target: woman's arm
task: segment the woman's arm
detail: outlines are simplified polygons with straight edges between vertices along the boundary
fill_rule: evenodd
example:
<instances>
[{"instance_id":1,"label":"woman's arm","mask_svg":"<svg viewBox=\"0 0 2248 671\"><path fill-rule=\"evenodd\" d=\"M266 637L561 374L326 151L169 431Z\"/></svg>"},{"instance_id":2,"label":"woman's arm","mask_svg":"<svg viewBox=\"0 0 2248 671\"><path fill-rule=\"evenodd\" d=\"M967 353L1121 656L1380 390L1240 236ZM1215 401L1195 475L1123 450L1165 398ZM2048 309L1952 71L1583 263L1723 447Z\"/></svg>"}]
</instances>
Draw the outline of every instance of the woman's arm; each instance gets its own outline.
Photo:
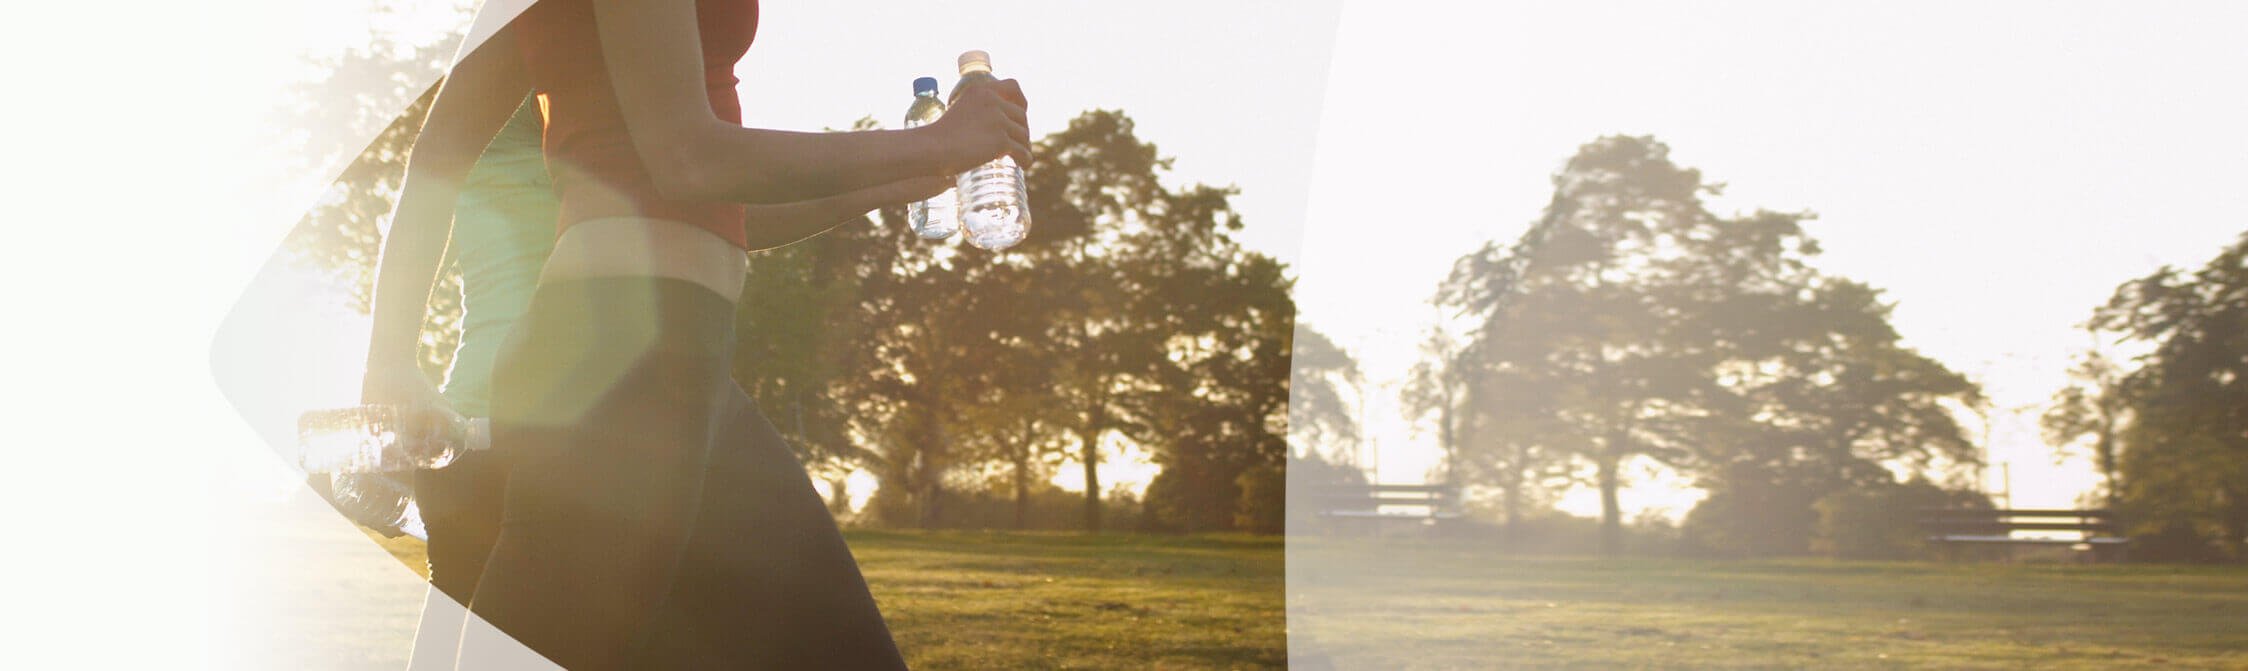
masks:
<instances>
[{"instance_id":1,"label":"woman's arm","mask_svg":"<svg viewBox=\"0 0 2248 671\"><path fill-rule=\"evenodd\" d=\"M631 137L656 186L668 197L686 200L714 200L759 204L814 200L917 177L956 173L1004 155L1027 167L1031 158L1023 95L1012 79L964 90L944 117L931 125L910 130L812 133L741 128L718 119L707 102L695 0L594 0L594 13L605 63Z\"/></svg>"},{"instance_id":2,"label":"woman's arm","mask_svg":"<svg viewBox=\"0 0 2248 671\"><path fill-rule=\"evenodd\" d=\"M746 207L745 220L749 249L753 251L777 248L816 236L881 207L930 198L955 185L953 178L943 176L913 178L866 188L820 199L776 205L759 205Z\"/></svg>"},{"instance_id":3,"label":"woman's arm","mask_svg":"<svg viewBox=\"0 0 2248 671\"><path fill-rule=\"evenodd\" d=\"M372 313L373 322L363 394L363 402L418 403L437 401L436 391L421 374L417 362L420 332L425 320L428 300L450 237L454 211L463 181L491 140L521 104L531 87L511 38L512 33L504 29L462 59L441 85L408 158L404 178L378 268Z\"/></svg>"}]
</instances>

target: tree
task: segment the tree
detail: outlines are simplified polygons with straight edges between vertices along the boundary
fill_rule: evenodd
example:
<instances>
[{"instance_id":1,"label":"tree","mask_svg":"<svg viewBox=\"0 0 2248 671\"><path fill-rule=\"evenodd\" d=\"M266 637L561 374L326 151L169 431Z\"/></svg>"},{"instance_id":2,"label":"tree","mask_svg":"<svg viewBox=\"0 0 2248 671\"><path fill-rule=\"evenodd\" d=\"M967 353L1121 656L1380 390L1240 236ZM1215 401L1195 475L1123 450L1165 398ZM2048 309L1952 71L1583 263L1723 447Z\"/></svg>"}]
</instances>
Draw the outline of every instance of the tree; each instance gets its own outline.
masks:
<instances>
[{"instance_id":1,"label":"tree","mask_svg":"<svg viewBox=\"0 0 2248 671\"><path fill-rule=\"evenodd\" d=\"M1312 506L1287 506L1286 490L1308 491L1311 487L1365 483L1364 473L1331 460L1332 456L1354 447L1359 437L1358 424L1343 387L1362 388L1365 380L1357 361L1345 350L1307 323L1297 322L1289 349L1290 369L1287 418L1288 457L1281 465L1256 468L1242 474L1244 527L1263 533L1282 532L1289 525L1307 525L1312 522Z\"/></svg>"},{"instance_id":2,"label":"tree","mask_svg":"<svg viewBox=\"0 0 2248 671\"><path fill-rule=\"evenodd\" d=\"M1294 308L1278 263L1258 254L1223 275L1241 303L1216 307L1220 316L1205 332L1206 346L1179 361L1183 378L1195 380L1185 386L1168 388L1165 395L1174 406L1193 409L1176 417L1199 417L1199 421L1163 433L1170 439L1154 443L1165 476L1194 476L1214 486L1199 493L1232 495L1195 504L1188 529L1230 529L1240 522L1243 509L1276 510L1284 506L1284 491L1270 489L1243 491L1243 477L1250 472L1282 469L1286 464L1291 375L1288 355L1294 333ZM1168 502L1152 484L1146 499L1159 507Z\"/></svg>"},{"instance_id":3,"label":"tree","mask_svg":"<svg viewBox=\"0 0 2248 671\"><path fill-rule=\"evenodd\" d=\"M1071 447L1062 428L1069 418L1063 406L1053 403L1046 393L1052 380L1050 372L1053 359L1064 353L1046 349L1015 347L1011 355L990 360L983 383L993 385L982 402L966 409L963 425L978 427L975 436L964 438L963 461L995 464L992 481L1003 482L1013 503L1012 526L1017 529L1029 528L1033 491ZM1035 316L1023 311L1011 315L1025 321L1006 330L1019 333L1033 332Z\"/></svg>"},{"instance_id":4,"label":"tree","mask_svg":"<svg viewBox=\"0 0 2248 671\"><path fill-rule=\"evenodd\" d=\"M1671 328L1675 315L1654 304L1652 289L1670 280L1673 241L1705 234L1717 221L1702 208L1698 195L1706 190L1697 172L1672 165L1665 147L1651 138L1606 137L1584 146L1554 178L1555 193L1542 218L1512 251L1489 245L1460 260L1437 294L1439 303L1480 319L1467 348L1483 368L1511 373L1510 380L1552 385L1514 394L1560 399L1553 409L1557 421L1540 425L1555 432L1533 442L1566 446L1591 464L1602 496L1603 551L1613 554L1621 549L1620 467L1627 459L1644 456L1666 459L1675 453L1658 420L1679 401L1683 352L1671 346L1687 340Z\"/></svg>"},{"instance_id":5,"label":"tree","mask_svg":"<svg viewBox=\"0 0 2248 671\"><path fill-rule=\"evenodd\" d=\"M1355 389L1364 385L1364 377L1356 360L1327 336L1310 325L1298 322L1290 345L1289 420L1289 439L1296 454L1324 455L1352 447L1358 439L1358 425L1342 387L1347 385Z\"/></svg>"},{"instance_id":6,"label":"tree","mask_svg":"<svg viewBox=\"0 0 2248 671\"><path fill-rule=\"evenodd\" d=\"M2107 303L2096 310L2090 323L2094 328L2152 348L2133 368L2099 393L2121 400L2123 428L2117 435L2117 472L2121 500L2141 557L2164 559L2241 559L2248 539L2248 233L2191 273L2168 266L2119 286Z\"/></svg>"},{"instance_id":7,"label":"tree","mask_svg":"<svg viewBox=\"0 0 2248 671\"><path fill-rule=\"evenodd\" d=\"M921 241L897 224L897 212L883 212L880 225L850 225L818 239L758 256L742 311L741 378L763 402L779 407L812 407L797 419L803 439L850 444L818 450L839 462L870 468L884 483L875 496L877 517L896 523L946 525L946 492L978 487L991 476L1011 480L1018 524L1026 520L1035 483L1068 447L1085 469L1085 528L1099 530L1104 492L1098 474L1104 440L1121 436L1151 451L1167 479L1146 500L1193 528L1230 528L1236 523L1243 470L1283 461L1288 391L1287 350L1294 314L1281 264L1245 250L1231 236L1243 225L1229 203L1234 190L1200 185L1166 189L1157 177L1170 163L1134 135L1130 119L1119 112L1093 110L1037 144L1040 167L1029 174L1037 233L1020 246L997 254Z\"/></svg>"},{"instance_id":8,"label":"tree","mask_svg":"<svg viewBox=\"0 0 2248 671\"><path fill-rule=\"evenodd\" d=\"M1948 407L1977 393L1964 378L1901 345L1875 289L1819 273L1807 262L1819 249L1800 227L1809 214L1761 212L1726 219L1707 212L1700 198L1721 188L1669 160L1667 147L1651 138L1611 136L1584 146L1554 178L1555 194L1542 219L1509 251L1491 244L1461 260L1438 292L1438 302L1481 321L1456 359L1473 383L1474 436L1465 443L1508 458L1488 461L1502 489L1535 470L1539 451L1569 454L1588 464L1602 500L1602 548L1610 554L1621 550L1622 518L1618 496L1625 462L1641 458L1693 474L1712 495L1689 521L1688 532L1733 529L1753 552L1803 552L1813 531L1810 503L1829 489L1894 480L1889 467L1918 471L1974 458Z\"/></svg>"},{"instance_id":9,"label":"tree","mask_svg":"<svg viewBox=\"0 0 2248 671\"><path fill-rule=\"evenodd\" d=\"M1712 418L1732 440L1695 452L1695 467L1712 493L1688 523L1688 535L1745 555L1799 554L1810 551L1817 521L1810 504L1836 491L1877 490L1896 485L1898 470L1919 478L1949 465L1971 464L1977 456L1950 408L1975 404L1980 392L1964 377L1900 345L1876 290L1848 280L1812 277L1799 295L1806 297L1756 320L1757 328L1771 335L1770 341L1755 348L1769 356L1729 359L1720 386L1722 404L1711 404Z\"/></svg>"},{"instance_id":10,"label":"tree","mask_svg":"<svg viewBox=\"0 0 2248 671\"><path fill-rule=\"evenodd\" d=\"M1433 330L1420 348L1424 358L1411 369L1400 397L1409 419L1433 421L1445 457L1443 479L1453 483L1479 483L1497 491L1503 534L1510 544L1518 540L1523 519L1550 502L1544 494L1569 480L1569 455L1583 452L1584 444L1570 441L1571 428L1553 422L1557 406L1548 398L1526 391L1554 386L1551 380L1534 380L1522 366L1492 365L1485 348L1471 351L1442 330ZM1486 341L1480 347L1502 347L1501 343Z\"/></svg>"},{"instance_id":11,"label":"tree","mask_svg":"<svg viewBox=\"0 0 2248 671\"><path fill-rule=\"evenodd\" d=\"M1471 413L1465 405L1474 370L1469 362L1460 361L1460 346L1452 336L1440 328L1433 328L1420 345L1421 360L1410 369L1400 395L1402 407L1409 420L1434 422L1440 452L1444 454L1442 480L1450 481L1457 478L1462 425Z\"/></svg>"},{"instance_id":12,"label":"tree","mask_svg":"<svg viewBox=\"0 0 2248 671\"><path fill-rule=\"evenodd\" d=\"M1028 263L1057 272L1068 268L1064 281L1045 285L1040 303L1050 326L1040 334L1040 342L1059 351L1071 352L1054 367L1051 399L1068 409L1061 426L1075 437L1083 476L1085 529L1097 533L1102 527L1101 442L1106 435L1131 425L1122 403L1129 390L1145 386L1144 374L1161 356L1165 337L1140 318L1154 308L1131 284L1138 278L1124 272L1134 264L1122 258L1133 248L1126 234L1158 209L1166 194L1157 176L1172 163L1158 155L1155 146L1137 139L1131 119L1118 111L1094 110L1074 118L1067 128L1042 139L1035 147L1039 166L1028 175L1035 221L1040 231L1018 251Z\"/></svg>"},{"instance_id":13,"label":"tree","mask_svg":"<svg viewBox=\"0 0 2248 671\"><path fill-rule=\"evenodd\" d=\"M2068 372L2070 384L2054 394L2052 403L2039 420L2046 439L2064 453L2074 446L2087 441L2103 481L2098 495L2111 510L2121 506L2118 458L2121 431L2129 404L2121 384L2124 370L2096 346L2082 352ZM2093 334L2096 344L2098 336L2096 330Z\"/></svg>"}]
</instances>

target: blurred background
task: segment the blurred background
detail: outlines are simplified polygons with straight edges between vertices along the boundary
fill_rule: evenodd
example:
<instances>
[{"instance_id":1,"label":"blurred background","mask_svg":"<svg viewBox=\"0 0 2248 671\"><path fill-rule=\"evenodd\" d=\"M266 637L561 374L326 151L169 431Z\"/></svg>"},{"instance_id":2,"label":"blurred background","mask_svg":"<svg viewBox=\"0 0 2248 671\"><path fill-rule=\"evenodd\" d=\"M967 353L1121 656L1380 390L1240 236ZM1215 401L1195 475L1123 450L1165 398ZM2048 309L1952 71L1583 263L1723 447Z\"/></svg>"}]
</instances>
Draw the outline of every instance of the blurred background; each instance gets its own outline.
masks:
<instances>
[{"instance_id":1,"label":"blurred background","mask_svg":"<svg viewBox=\"0 0 2248 671\"><path fill-rule=\"evenodd\" d=\"M1328 355L1309 358L1299 330L1296 375L1332 380L1339 393L1294 423L1290 519L1289 567L1294 658L1353 668L1575 667L1785 667L2235 664L2248 631L2218 623L2245 604L2205 596L2237 586L2248 549L2248 400L2238 383L2244 350L2247 143L2237 131L2248 51L2226 33L2240 9L2220 3L1703 3L1348 4L1340 23L1296 293L1303 325L1324 334Z\"/></svg>"}]
</instances>

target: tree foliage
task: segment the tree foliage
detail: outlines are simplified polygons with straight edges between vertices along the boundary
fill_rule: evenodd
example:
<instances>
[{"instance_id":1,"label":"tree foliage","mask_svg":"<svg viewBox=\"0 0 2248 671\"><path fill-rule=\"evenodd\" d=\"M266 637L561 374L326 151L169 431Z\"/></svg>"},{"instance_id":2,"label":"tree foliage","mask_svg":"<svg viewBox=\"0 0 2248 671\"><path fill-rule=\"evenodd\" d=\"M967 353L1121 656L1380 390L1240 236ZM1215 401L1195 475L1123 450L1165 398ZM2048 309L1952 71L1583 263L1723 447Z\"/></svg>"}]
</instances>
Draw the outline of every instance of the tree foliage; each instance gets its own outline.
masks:
<instances>
[{"instance_id":1,"label":"tree foliage","mask_svg":"<svg viewBox=\"0 0 2248 671\"><path fill-rule=\"evenodd\" d=\"M2121 285L2088 323L2094 328L2151 348L2126 371L2088 371L2113 376L2087 395L2092 413L2060 409L2062 433L2087 423L2097 429L2103 402L2112 403L2120 427L2115 433L2116 488L2139 548L2134 554L2145 558L2199 560L2248 557L2248 425L2248 307L2248 235L2244 235L2196 271L2167 267Z\"/></svg>"},{"instance_id":2,"label":"tree foliage","mask_svg":"<svg viewBox=\"0 0 2248 671\"><path fill-rule=\"evenodd\" d=\"M1760 211L1730 218L1709 213L1701 198L1722 188L1670 160L1667 146L1650 138L1611 135L1584 146L1553 179L1555 194L1539 222L1514 247L1487 246L1459 260L1436 300L1477 323L1449 363L1433 358L1428 369L1462 381L1469 415L1460 448L1485 481L1509 492L1548 474L1554 455L1582 463L1601 492L1605 549L1620 549L1623 522L1619 497L1625 464L1644 459L1690 474L1713 495L1688 523L1762 553L1806 552L1815 521L1809 504L1831 489L1895 481L1893 470L1926 471L1975 458L1948 406L1976 397L1973 385L1940 364L1901 345L1874 288L1820 273L1808 263L1819 248L1800 228L1808 214Z\"/></svg>"},{"instance_id":3,"label":"tree foliage","mask_svg":"<svg viewBox=\"0 0 2248 671\"><path fill-rule=\"evenodd\" d=\"M317 170L340 159L348 160L342 172L284 239L283 248L301 266L322 275L340 289L349 307L363 313L369 311L382 236L403 178L406 159L439 85L417 88L415 82L426 81L440 72L451 48L448 43L405 44L379 36L364 45L307 64L321 75L292 88L277 125L290 131L282 134L298 146L302 170ZM433 291L431 311L422 333L420 365L433 380L441 378L458 343L460 328L460 275L448 260ZM350 147L345 138L374 137L363 147Z\"/></svg>"},{"instance_id":4,"label":"tree foliage","mask_svg":"<svg viewBox=\"0 0 2248 671\"><path fill-rule=\"evenodd\" d=\"M1084 471L1083 528L1098 530L1106 509L1098 471L1112 439L1129 441L1147 450L1162 469L1146 493L1146 526L1181 530L1231 529L1241 522L1245 471L1284 462L1289 402L1288 354L1295 328L1289 280L1278 261L1243 249L1232 236L1243 224L1230 206L1231 189L1199 185L1167 189L1159 178L1169 165L1119 111L1091 111L1037 143L1038 167L1029 174L1036 233L1020 247L998 254L920 240L904 229L899 211L755 258L740 323L744 345L740 376L769 407L779 407L799 439L834 469L867 467L884 480L874 506L882 522L928 526L953 525L943 509L949 492L1003 483L1017 502L1016 520L1030 518L1027 502L1058 465L1073 458ZM1252 487L1257 496L1279 497L1280 491Z\"/></svg>"}]
</instances>

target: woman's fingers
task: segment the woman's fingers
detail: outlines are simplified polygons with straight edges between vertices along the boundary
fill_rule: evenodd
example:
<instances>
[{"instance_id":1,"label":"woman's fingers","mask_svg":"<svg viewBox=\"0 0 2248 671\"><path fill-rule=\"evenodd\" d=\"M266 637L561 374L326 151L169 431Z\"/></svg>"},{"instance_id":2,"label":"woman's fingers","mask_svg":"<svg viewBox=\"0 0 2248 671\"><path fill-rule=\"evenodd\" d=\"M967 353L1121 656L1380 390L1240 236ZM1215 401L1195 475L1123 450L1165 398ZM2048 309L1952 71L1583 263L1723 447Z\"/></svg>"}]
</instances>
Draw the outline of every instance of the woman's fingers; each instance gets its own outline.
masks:
<instances>
[{"instance_id":1,"label":"woman's fingers","mask_svg":"<svg viewBox=\"0 0 2248 671\"><path fill-rule=\"evenodd\" d=\"M998 107L1008 119L1019 124L1027 125L1027 102L1023 99L1021 90L1014 80L1005 81L986 85L992 95L997 99Z\"/></svg>"},{"instance_id":2,"label":"woman's fingers","mask_svg":"<svg viewBox=\"0 0 2248 671\"><path fill-rule=\"evenodd\" d=\"M1030 167L1032 160L1028 128L1019 124L1012 124L1009 130L1009 145L1008 154L1014 158L1018 165L1024 168Z\"/></svg>"},{"instance_id":3,"label":"woman's fingers","mask_svg":"<svg viewBox=\"0 0 2248 671\"><path fill-rule=\"evenodd\" d=\"M1028 168L1032 162L1031 140L1027 124L1027 105L1019 84L1012 79L972 84L962 92L955 106L939 123L958 121L957 130L966 136L955 136L964 143L959 148L974 154L962 156L964 164L971 167L1001 156L1011 157L1018 165Z\"/></svg>"},{"instance_id":4,"label":"woman's fingers","mask_svg":"<svg viewBox=\"0 0 2248 671\"><path fill-rule=\"evenodd\" d=\"M1012 103L1019 110L1027 112L1028 103L1018 81L1014 79L1007 79L996 82L995 91L1005 100Z\"/></svg>"}]
</instances>

